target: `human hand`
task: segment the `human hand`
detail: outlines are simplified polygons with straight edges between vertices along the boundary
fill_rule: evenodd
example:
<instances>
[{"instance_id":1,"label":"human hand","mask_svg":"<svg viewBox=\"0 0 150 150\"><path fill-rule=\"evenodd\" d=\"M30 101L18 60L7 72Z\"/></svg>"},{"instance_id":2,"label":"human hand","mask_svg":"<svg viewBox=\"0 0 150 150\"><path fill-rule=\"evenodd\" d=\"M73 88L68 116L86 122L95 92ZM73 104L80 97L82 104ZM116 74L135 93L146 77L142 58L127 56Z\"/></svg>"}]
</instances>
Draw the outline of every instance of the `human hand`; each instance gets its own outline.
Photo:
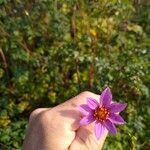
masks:
<instances>
[{"instance_id":1,"label":"human hand","mask_svg":"<svg viewBox=\"0 0 150 150\"><path fill-rule=\"evenodd\" d=\"M83 92L75 97L53 108L41 108L37 109L31 113L29 121L29 124L25 139L23 146L23 150L81 150L100 150L102 147L104 142L107 135L107 131L106 130L104 134L98 141L96 138L93 131L93 123L89 125L85 126L81 126L80 127L79 122L82 116L82 114L78 111L77 106L86 103L86 98L88 97L92 97L96 99L97 100L99 100L99 95L89 92Z\"/></svg>"}]
</instances>

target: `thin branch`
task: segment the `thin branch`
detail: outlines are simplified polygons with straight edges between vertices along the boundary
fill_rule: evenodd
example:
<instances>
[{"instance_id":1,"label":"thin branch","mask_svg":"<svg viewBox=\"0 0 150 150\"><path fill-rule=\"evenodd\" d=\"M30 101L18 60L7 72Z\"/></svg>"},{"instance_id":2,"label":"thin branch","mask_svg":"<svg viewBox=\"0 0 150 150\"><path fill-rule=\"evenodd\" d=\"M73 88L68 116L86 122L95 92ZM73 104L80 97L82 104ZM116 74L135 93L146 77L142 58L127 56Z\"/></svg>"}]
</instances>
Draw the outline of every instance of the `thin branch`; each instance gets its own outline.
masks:
<instances>
[{"instance_id":1,"label":"thin branch","mask_svg":"<svg viewBox=\"0 0 150 150\"><path fill-rule=\"evenodd\" d=\"M31 50L30 50L25 42L22 42L18 40L15 41L24 49L24 50L30 54L31 52ZM3 32L1 33L10 38L13 36L7 32L6 32L4 28L3 29L2 27L0 32Z\"/></svg>"},{"instance_id":2,"label":"thin branch","mask_svg":"<svg viewBox=\"0 0 150 150\"><path fill-rule=\"evenodd\" d=\"M81 89L81 85L80 74L80 70L79 66L80 68L79 63L79 59L77 57L76 62L76 68L77 78L78 82L79 90Z\"/></svg>"},{"instance_id":3,"label":"thin branch","mask_svg":"<svg viewBox=\"0 0 150 150\"><path fill-rule=\"evenodd\" d=\"M32 50L30 50L25 42L21 43L23 42L17 40L18 43L22 46L25 51L26 49L26 53L27 51L30 55L31 51Z\"/></svg>"},{"instance_id":4,"label":"thin branch","mask_svg":"<svg viewBox=\"0 0 150 150\"><path fill-rule=\"evenodd\" d=\"M5 69L8 81L9 84L9 77L8 64L4 53L1 47L0 50L0 55L2 59L4 68Z\"/></svg>"},{"instance_id":5,"label":"thin branch","mask_svg":"<svg viewBox=\"0 0 150 150\"><path fill-rule=\"evenodd\" d=\"M3 61L4 68L7 69L8 67L8 66L5 55L4 54L2 49L0 47L0 54Z\"/></svg>"},{"instance_id":6,"label":"thin branch","mask_svg":"<svg viewBox=\"0 0 150 150\"><path fill-rule=\"evenodd\" d=\"M78 6L74 5L72 9L71 23L71 28L70 26L71 30L70 28L71 32L71 36L74 40L76 37L76 26L75 17L76 7Z\"/></svg>"}]
</instances>

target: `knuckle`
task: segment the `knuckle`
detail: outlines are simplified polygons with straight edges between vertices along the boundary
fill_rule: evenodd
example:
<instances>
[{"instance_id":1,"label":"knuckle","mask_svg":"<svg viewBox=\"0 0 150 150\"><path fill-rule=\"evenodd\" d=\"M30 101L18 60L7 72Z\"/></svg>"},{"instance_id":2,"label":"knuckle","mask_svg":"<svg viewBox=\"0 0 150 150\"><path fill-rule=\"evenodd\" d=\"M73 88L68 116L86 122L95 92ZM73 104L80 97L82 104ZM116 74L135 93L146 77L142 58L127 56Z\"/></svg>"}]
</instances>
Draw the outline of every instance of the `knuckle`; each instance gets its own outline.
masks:
<instances>
[{"instance_id":1,"label":"knuckle","mask_svg":"<svg viewBox=\"0 0 150 150\"><path fill-rule=\"evenodd\" d=\"M30 115L29 120L31 120L36 117L36 116L40 114L41 110L41 108L40 108L33 110Z\"/></svg>"},{"instance_id":2,"label":"knuckle","mask_svg":"<svg viewBox=\"0 0 150 150\"><path fill-rule=\"evenodd\" d=\"M93 93L89 91L86 91L82 92L78 95L80 95L84 97L92 95Z\"/></svg>"},{"instance_id":3,"label":"knuckle","mask_svg":"<svg viewBox=\"0 0 150 150\"><path fill-rule=\"evenodd\" d=\"M50 111L45 111L41 113L40 113L37 118L37 121L41 123L39 124L43 124L43 125L48 123L51 117L50 113L48 112Z\"/></svg>"},{"instance_id":4,"label":"knuckle","mask_svg":"<svg viewBox=\"0 0 150 150\"><path fill-rule=\"evenodd\" d=\"M46 128L47 128L48 123L50 126L51 122L50 124L51 120L51 116L52 116L50 112L50 110L44 110L44 112L42 108L37 108L39 109L35 109L31 114L29 118L29 124L34 124L38 125L41 129Z\"/></svg>"},{"instance_id":5,"label":"knuckle","mask_svg":"<svg viewBox=\"0 0 150 150\"><path fill-rule=\"evenodd\" d=\"M99 95L96 94L89 91L85 91L83 92L82 92L78 95L81 96L83 98L92 97L97 100L99 100Z\"/></svg>"}]
</instances>

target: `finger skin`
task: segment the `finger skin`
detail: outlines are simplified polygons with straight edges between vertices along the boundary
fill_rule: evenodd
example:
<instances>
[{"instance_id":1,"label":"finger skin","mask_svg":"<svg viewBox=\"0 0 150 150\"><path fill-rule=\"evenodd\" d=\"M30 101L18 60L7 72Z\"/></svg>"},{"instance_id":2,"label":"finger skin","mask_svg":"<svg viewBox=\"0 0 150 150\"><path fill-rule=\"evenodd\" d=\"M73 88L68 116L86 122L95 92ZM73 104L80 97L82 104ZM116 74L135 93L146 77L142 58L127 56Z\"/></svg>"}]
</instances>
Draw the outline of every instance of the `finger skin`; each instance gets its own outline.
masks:
<instances>
[{"instance_id":1,"label":"finger skin","mask_svg":"<svg viewBox=\"0 0 150 150\"><path fill-rule=\"evenodd\" d=\"M66 149L72 150L76 149L75 147L83 149L95 150L100 148L103 145L107 132L106 132L104 137L98 141L96 139L94 135L93 128L93 124L86 126L79 127L79 122L82 116L81 115L77 108L79 105L87 103L86 102L86 98L88 97L92 97L98 100L99 100L99 95L89 92L82 92L82 93L71 99L51 109L40 109L35 111L31 114L28 128L23 146L23 150L54 150L52 149L59 150L68 150Z\"/></svg>"},{"instance_id":2,"label":"finger skin","mask_svg":"<svg viewBox=\"0 0 150 150\"><path fill-rule=\"evenodd\" d=\"M95 124L91 124L87 126L84 126L80 127L77 131L76 136L69 148L69 150L75 150L79 149L84 150L100 150L103 146L105 139L108 133L105 129L105 131L103 137L102 137L98 140L97 140L93 131L93 125Z\"/></svg>"}]
</instances>

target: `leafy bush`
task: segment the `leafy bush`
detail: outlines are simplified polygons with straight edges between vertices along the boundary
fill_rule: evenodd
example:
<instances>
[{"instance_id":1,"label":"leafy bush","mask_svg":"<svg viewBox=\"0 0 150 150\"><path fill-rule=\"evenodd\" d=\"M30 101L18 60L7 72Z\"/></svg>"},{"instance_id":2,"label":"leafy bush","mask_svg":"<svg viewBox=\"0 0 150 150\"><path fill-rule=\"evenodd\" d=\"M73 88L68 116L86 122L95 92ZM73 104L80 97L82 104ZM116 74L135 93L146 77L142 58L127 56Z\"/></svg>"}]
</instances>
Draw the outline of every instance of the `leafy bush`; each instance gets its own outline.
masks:
<instances>
[{"instance_id":1,"label":"leafy bush","mask_svg":"<svg viewBox=\"0 0 150 150\"><path fill-rule=\"evenodd\" d=\"M42 0L25 1L18 0L14 1L6 0L0 0L0 94L0 141L1 147L9 149L15 148L20 149L24 137L24 133L29 115L32 110L39 107L51 107L63 102L82 91L87 90L97 93L102 90L105 86L109 85L112 89L114 96L114 100L124 101L128 103L128 108L123 114L128 124L118 127L119 133L116 137L109 136L103 149L114 149L118 150L129 149L141 149L145 150L150 148L150 131L148 127L150 126L149 93L149 57L148 52L150 48L150 2L147 0L140 1L134 0L126 0L122 1L116 0L92 0L88 1L84 0L64 0L60 1Z\"/></svg>"}]
</instances>

